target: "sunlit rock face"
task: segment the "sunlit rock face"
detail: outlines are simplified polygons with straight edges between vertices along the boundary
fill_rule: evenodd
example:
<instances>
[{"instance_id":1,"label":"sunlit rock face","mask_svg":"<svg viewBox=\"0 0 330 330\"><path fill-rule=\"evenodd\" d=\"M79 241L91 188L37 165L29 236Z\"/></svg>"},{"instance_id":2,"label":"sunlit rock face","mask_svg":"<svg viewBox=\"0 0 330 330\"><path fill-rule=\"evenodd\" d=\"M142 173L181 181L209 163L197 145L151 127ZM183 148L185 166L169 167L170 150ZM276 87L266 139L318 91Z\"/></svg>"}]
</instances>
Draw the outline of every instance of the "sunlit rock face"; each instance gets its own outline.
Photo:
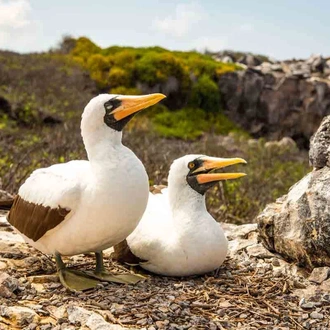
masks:
<instances>
[{"instance_id":1,"label":"sunlit rock face","mask_svg":"<svg viewBox=\"0 0 330 330\"><path fill-rule=\"evenodd\" d=\"M280 198L274 203L268 205L265 209L257 218L259 233L259 237L265 247L280 254L289 260L292 260L301 265L311 268L318 266L330 266L330 171L329 164L330 116L325 118L320 127L311 140L310 157L310 161L313 166L313 171L308 174L291 188L288 194Z\"/></svg>"}]
</instances>

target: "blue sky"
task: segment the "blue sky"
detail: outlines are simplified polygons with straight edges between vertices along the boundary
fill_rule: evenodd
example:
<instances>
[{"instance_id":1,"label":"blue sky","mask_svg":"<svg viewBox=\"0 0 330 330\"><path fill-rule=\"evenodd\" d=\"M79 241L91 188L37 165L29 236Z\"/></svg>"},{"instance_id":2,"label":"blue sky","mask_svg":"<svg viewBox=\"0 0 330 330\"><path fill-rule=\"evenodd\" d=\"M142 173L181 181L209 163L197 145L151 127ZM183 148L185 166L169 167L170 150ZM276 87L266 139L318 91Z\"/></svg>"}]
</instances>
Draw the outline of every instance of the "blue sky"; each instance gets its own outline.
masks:
<instances>
[{"instance_id":1,"label":"blue sky","mask_svg":"<svg viewBox=\"0 0 330 330\"><path fill-rule=\"evenodd\" d=\"M230 49L265 54L278 59L305 58L314 53L330 57L330 0L305 1L287 0L266 1L258 0L203 0L173 1L141 0L137 1L125 0L93 0L58 0L54 1L38 0L0 0L0 49L7 49L22 52L43 51L55 46L64 34L76 36L87 36L102 47L113 45L148 46L158 45L173 50L209 49L214 50Z\"/></svg>"}]
</instances>

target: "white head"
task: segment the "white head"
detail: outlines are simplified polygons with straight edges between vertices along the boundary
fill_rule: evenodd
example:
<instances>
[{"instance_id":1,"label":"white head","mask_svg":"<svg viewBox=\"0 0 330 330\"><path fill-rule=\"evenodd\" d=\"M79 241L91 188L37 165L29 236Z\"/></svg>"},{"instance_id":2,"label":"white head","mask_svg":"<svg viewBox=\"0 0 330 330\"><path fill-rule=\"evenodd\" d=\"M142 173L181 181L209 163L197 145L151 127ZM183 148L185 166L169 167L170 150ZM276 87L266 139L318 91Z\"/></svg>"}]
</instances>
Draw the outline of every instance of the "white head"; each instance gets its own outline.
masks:
<instances>
[{"instance_id":1,"label":"white head","mask_svg":"<svg viewBox=\"0 0 330 330\"><path fill-rule=\"evenodd\" d=\"M108 143L121 143L122 130L132 117L138 112L150 106L155 104L165 97L163 94L156 93L156 94L137 96L128 96L108 94L101 94L93 98L86 106L82 115L81 130L83 138L87 151L94 145L104 140L108 140Z\"/></svg>"},{"instance_id":2,"label":"white head","mask_svg":"<svg viewBox=\"0 0 330 330\"><path fill-rule=\"evenodd\" d=\"M168 180L168 184L170 203L173 205L179 203L181 204L191 199L204 201L203 197L206 191L213 186L219 181L223 180L239 178L246 175L245 173L214 173L215 170L239 163L247 163L243 158L219 158L202 155L187 155L175 160L172 164L169 173Z\"/></svg>"}]
</instances>

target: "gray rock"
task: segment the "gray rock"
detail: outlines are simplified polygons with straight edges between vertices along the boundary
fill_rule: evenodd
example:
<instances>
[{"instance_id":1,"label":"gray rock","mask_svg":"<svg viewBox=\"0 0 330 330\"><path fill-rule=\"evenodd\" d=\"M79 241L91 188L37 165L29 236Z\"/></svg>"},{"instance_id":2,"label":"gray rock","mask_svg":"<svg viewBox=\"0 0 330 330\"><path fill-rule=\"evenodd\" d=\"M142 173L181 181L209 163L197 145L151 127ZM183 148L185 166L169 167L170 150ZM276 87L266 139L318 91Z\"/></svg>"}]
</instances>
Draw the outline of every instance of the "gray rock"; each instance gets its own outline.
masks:
<instances>
[{"instance_id":1,"label":"gray rock","mask_svg":"<svg viewBox=\"0 0 330 330\"><path fill-rule=\"evenodd\" d=\"M313 282L320 284L324 281L327 280L330 273L330 268L328 267L316 267L318 268L314 268L309 278L310 281Z\"/></svg>"},{"instance_id":2,"label":"gray rock","mask_svg":"<svg viewBox=\"0 0 330 330\"><path fill-rule=\"evenodd\" d=\"M8 298L12 296L14 291L17 290L19 284L17 279L10 276L7 273L3 272L1 273L0 274L0 296L6 298Z\"/></svg>"},{"instance_id":3,"label":"gray rock","mask_svg":"<svg viewBox=\"0 0 330 330\"><path fill-rule=\"evenodd\" d=\"M242 250L244 250L249 246L256 244L256 240L252 240L242 239L239 238L234 240L229 241L228 248L228 256L232 257L230 258L235 258L235 255Z\"/></svg>"},{"instance_id":4,"label":"gray rock","mask_svg":"<svg viewBox=\"0 0 330 330\"><path fill-rule=\"evenodd\" d=\"M278 142L278 146L283 149L297 149L297 147L296 143L292 138L288 137L284 137Z\"/></svg>"},{"instance_id":5,"label":"gray rock","mask_svg":"<svg viewBox=\"0 0 330 330\"><path fill-rule=\"evenodd\" d=\"M107 323L102 316L96 313L92 313L88 319L85 325L91 329L92 330L121 330L128 329L119 325Z\"/></svg>"},{"instance_id":6,"label":"gray rock","mask_svg":"<svg viewBox=\"0 0 330 330\"><path fill-rule=\"evenodd\" d=\"M326 68L330 69L330 59L327 59L325 62L325 68Z\"/></svg>"},{"instance_id":7,"label":"gray rock","mask_svg":"<svg viewBox=\"0 0 330 330\"><path fill-rule=\"evenodd\" d=\"M325 68L326 62L324 58L320 55L319 54L317 55L312 55L306 62L306 64L310 66L311 70L311 71L316 72L323 72L324 68Z\"/></svg>"},{"instance_id":8,"label":"gray rock","mask_svg":"<svg viewBox=\"0 0 330 330\"><path fill-rule=\"evenodd\" d=\"M227 55L225 56L224 56L216 60L223 62L224 63L233 63L233 61L232 57L231 57Z\"/></svg>"},{"instance_id":9,"label":"gray rock","mask_svg":"<svg viewBox=\"0 0 330 330\"><path fill-rule=\"evenodd\" d=\"M330 161L330 116L326 116L323 120L318 130L313 136L311 140L311 145L309 153L309 160L312 166L316 169L322 168L327 165L330 165L329 159Z\"/></svg>"},{"instance_id":10,"label":"gray rock","mask_svg":"<svg viewBox=\"0 0 330 330\"><path fill-rule=\"evenodd\" d=\"M221 226L225 232L226 235L229 240L237 239L238 238L242 238L246 239L250 233L258 231L257 230L257 224L252 224L238 225L227 223L222 223Z\"/></svg>"},{"instance_id":11,"label":"gray rock","mask_svg":"<svg viewBox=\"0 0 330 330\"><path fill-rule=\"evenodd\" d=\"M92 313L92 312L89 311L81 307L75 306L72 305L67 308L68 318L70 322L74 324L77 323L85 324Z\"/></svg>"},{"instance_id":12,"label":"gray rock","mask_svg":"<svg viewBox=\"0 0 330 330\"><path fill-rule=\"evenodd\" d=\"M328 242L330 238L330 210L328 207L330 200L329 186L330 182L330 170L328 166L330 134L330 117L326 117L319 129L312 139L311 143L310 160L316 170L307 175L290 189L288 195L282 197L274 203L267 206L257 219L260 239L269 250L278 252L288 259L295 261L310 268L330 265L330 251ZM327 278L327 274L321 274L315 281L322 281ZM316 270L315 275L319 272Z\"/></svg>"},{"instance_id":13,"label":"gray rock","mask_svg":"<svg viewBox=\"0 0 330 330\"><path fill-rule=\"evenodd\" d=\"M250 67L252 67L260 65L262 63L261 60L251 54L248 54L244 55L240 58L239 58L237 62L244 64Z\"/></svg>"},{"instance_id":14,"label":"gray rock","mask_svg":"<svg viewBox=\"0 0 330 330\"><path fill-rule=\"evenodd\" d=\"M70 306L67 308L68 318L71 324L80 324L81 327L85 326L92 330L124 330L128 329L119 325L107 323L101 315L78 306Z\"/></svg>"},{"instance_id":15,"label":"gray rock","mask_svg":"<svg viewBox=\"0 0 330 330\"><path fill-rule=\"evenodd\" d=\"M247 247L246 250L247 254L251 257L267 258L271 258L275 256L267 250L262 244L258 243L260 244L255 244Z\"/></svg>"},{"instance_id":16,"label":"gray rock","mask_svg":"<svg viewBox=\"0 0 330 330\"><path fill-rule=\"evenodd\" d=\"M220 76L218 81L219 89L222 95L223 108L228 110L226 113L230 119L237 123L252 134L254 138L265 136L273 140L279 140L285 136L293 138L300 147L307 148L311 137L317 129L321 121L324 116L330 114L330 82L325 80L307 79L303 77L310 74L310 70L306 67L300 76L293 77L288 68L288 74L276 71L269 73L258 72L250 68L251 69L234 72L224 74Z\"/></svg>"},{"instance_id":17,"label":"gray rock","mask_svg":"<svg viewBox=\"0 0 330 330\"><path fill-rule=\"evenodd\" d=\"M330 251L329 247L330 235L330 209L328 206L330 202L330 170L327 166L319 170L311 172L291 188L288 194L279 199L274 203L268 205L265 209L257 218L260 239L267 249L271 251L275 251L289 260L293 260L299 264L312 268L320 266L330 266Z\"/></svg>"},{"instance_id":18,"label":"gray rock","mask_svg":"<svg viewBox=\"0 0 330 330\"><path fill-rule=\"evenodd\" d=\"M301 61L297 62L294 62L289 64L289 69L292 75L301 78L309 78L311 75L311 66L305 62Z\"/></svg>"},{"instance_id":19,"label":"gray rock","mask_svg":"<svg viewBox=\"0 0 330 330\"><path fill-rule=\"evenodd\" d=\"M310 316L311 318L316 319L323 319L324 317L325 316L321 313L314 311L310 314Z\"/></svg>"},{"instance_id":20,"label":"gray rock","mask_svg":"<svg viewBox=\"0 0 330 330\"><path fill-rule=\"evenodd\" d=\"M304 309L313 309L315 306L316 305L312 302L309 302L305 303L301 304L301 305L300 307Z\"/></svg>"},{"instance_id":21,"label":"gray rock","mask_svg":"<svg viewBox=\"0 0 330 330\"><path fill-rule=\"evenodd\" d=\"M13 323L18 325L19 326L26 326L32 323L38 323L39 319L40 319L37 313L31 309L26 307L17 306L13 306L5 309L5 314Z\"/></svg>"},{"instance_id":22,"label":"gray rock","mask_svg":"<svg viewBox=\"0 0 330 330\"><path fill-rule=\"evenodd\" d=\"M274 71L283 72L283 66L281 64L277 63L278 64L272 64L271 66L271 70Z\"/></svg>"}]
</instances>

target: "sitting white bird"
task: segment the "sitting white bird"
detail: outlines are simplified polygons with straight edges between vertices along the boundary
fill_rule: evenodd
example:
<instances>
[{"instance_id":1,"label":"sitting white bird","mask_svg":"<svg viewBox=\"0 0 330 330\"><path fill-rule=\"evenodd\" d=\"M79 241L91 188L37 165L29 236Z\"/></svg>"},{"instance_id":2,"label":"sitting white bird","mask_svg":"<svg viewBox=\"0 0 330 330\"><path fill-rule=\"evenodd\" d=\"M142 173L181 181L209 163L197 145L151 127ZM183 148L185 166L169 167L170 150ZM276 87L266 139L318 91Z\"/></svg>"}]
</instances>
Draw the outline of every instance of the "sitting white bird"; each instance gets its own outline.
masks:
<instances>
[{"instance_id":1,"label":"sitting white bird","mask_svg":"<svg viewBox=\"0 0 330 330\"><path fill-rule=\"evenodd\" d=\"M20 188L8 215L8 220L23 236L29 244L46 254L54 254L61 282L66 287L73 290L82 290L95 287L99 283L97 279L122 283L134 282L141 279L132 274L112 275L104 271L102 251L122 241L135 229L145 210L148 199L148 177L143 165L133 152L122 144L122 130L135 113L156 103L165 97L162 93L142 96L129 96L101 94L90 101L84 109L81 122L81 132L89 161L79 160L35 170ZM69 256L89 252L96 252L96 269L94 273L79 272L67 269L62 260L61 255Z\"/></svg>"},{"instance_id":2,"label":"sitting white bird","mask_svg":"<svg viewBox=\"0 0 330 330\"><path fill-rule=\"evenodd\" d=\"M247 175L243 173L214 173L214 170L238 163L247 163L243 158L218 158L201 155L187 155L174 161L170 169L168 179L168 189L164 186L152 187L147 208L140 222L132 234L119 244L114 247L113 259L127 264L138 265L151 272L162 275L173 276L186 276L206 273L216 269L224 262L228 247L228 241L220 225L207 211L205 201L205 192L220 180L234 179Z\"/></svg>"}]
</instances>

